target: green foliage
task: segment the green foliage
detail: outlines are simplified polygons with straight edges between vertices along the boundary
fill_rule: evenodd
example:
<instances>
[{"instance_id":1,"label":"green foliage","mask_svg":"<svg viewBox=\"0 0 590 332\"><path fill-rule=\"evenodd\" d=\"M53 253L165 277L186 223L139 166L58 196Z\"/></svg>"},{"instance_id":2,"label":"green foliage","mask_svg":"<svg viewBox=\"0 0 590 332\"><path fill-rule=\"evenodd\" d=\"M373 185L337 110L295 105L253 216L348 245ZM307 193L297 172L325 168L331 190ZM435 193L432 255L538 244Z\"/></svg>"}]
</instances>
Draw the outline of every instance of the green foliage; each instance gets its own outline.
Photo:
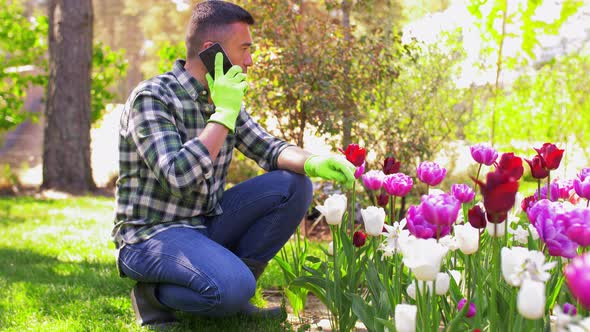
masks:
<instances>
[{"instance_id":1,"label":"green foliage","mask_svg":"<svg viewBox=\"0 0 590 332\"><path fill-rule=\"evenodd\" d=\"M19 1L0 0L0 126L0 130L11 128L32 115L22 108L27 88L30 84L43 85L47 83L47 77L40 71L23 67L31 65L45 69L47 63L43 56L47 48L46 37L48 22L46 18L41 16L30 18L25 17Z\"/></svg>"},{"instance_id":2,"label":"green foliage","mask_svg":"<svg viewBox=\"0 0 590 332\"><path fill-rule=\"evenodd\" d=\"M94 43L93 52L92 87L91 94L92 124L101 119L105 112L105 105L113 100L115 94L110 91L110 87L118 80L126 75L127 63L124 57L126 52L122 49L114 52L109 46L99 41Z\"/></svg>"},{"instance_id":3,"label":"green foliage","mask_svg":"<svg viewBox=\"0 0 590 332\"><path fill-rule=\"evenodd\" d=\"M172 65L176 59L184 59L186 55L186 51L184 43L173 44L166 40L162 45L158 47L157 55L159 59L157 67L158 67L158 73L163 73L168 71L171 69Z\"/></svg>"}]
</instances>

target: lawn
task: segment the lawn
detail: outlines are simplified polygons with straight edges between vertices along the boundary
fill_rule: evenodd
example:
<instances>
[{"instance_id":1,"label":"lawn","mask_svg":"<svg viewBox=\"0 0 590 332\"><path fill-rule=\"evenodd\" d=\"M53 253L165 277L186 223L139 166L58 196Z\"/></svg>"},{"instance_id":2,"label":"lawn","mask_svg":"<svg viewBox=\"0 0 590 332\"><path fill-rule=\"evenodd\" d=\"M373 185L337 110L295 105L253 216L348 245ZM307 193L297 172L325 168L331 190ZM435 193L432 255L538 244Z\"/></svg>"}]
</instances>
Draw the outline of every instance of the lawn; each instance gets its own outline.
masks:
<instances>
[{"instance_id":1,"label":"lawn","mask_svg":"<svg viewBox=\"0 0 590 332\"><path fill-rule=\"evenodd\" d=\"M116 271L114 254L115 250L110 238L112 223L114 199L102 197L85 197L54 200L25 197L0 197L0 331L149 331L136 325L128 294L134 284L131 280L119 277ZM292 330L292 326L270 321L252 321L239 316L221 320L203 319L181 315L182 323L175 331L279 331ZM276 288L285 282L281 272L273 260L260 281L260 288Z\"/></svg>"}]
</instances>

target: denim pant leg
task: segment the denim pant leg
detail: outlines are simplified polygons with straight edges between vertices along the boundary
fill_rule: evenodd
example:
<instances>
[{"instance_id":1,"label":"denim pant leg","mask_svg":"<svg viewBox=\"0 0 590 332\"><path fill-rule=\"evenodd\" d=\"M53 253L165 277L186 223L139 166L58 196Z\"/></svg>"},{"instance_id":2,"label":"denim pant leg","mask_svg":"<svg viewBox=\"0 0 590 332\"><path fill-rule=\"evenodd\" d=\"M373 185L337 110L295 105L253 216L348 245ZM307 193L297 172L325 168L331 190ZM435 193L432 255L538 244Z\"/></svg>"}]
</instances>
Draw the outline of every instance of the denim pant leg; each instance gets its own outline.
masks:
<instances>
[{"instance_id":1,"label":"denim pant leg","mask_svg":"<svg viewBox=\"0 0 590 332\"><path fill-rule=\"evenodd\" d=\"M313 194L312 183L306 176L288 171L278 170L261 175L243 182L226 191L220 203L223 210L221 215L208 219L206 223L209 235L211 239L227 248L239 257L265 262L269 261L282 247L294 232L304 216L311 203Z\"/></svg>"},{"instance_id":2,"label":"denim pant leg","mask_svg":"<svg viewBox=\"0 0 590 332\"><path fill-rule=\"evenodd\" d=\"M224 316L237 313L254 294L255 290L255 281L252 274L242 261L227 249L211 240L200 230L182 227L178 227L162 231L150 239L137 244L127 245L120 250L119 257L119 262L122 272L129 277L141 282L158 283L157 294L158 299L165 305L176 310L194 313L205 316Z\"/></svg>"}]
</instances>

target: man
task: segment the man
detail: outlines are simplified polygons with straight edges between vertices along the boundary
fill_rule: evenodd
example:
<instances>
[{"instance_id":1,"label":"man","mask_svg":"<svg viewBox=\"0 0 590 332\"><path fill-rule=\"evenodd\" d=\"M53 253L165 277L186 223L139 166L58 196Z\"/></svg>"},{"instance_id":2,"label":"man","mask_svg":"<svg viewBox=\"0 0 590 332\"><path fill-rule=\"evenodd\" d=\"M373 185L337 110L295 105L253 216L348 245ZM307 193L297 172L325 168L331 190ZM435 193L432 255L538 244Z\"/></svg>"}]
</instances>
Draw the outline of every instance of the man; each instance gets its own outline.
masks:
<instances>
[{"instance_id":1,"label":"man","mask_svg":"<svg viewBox=\"0 0 590 332\"><path fill-rule=\"evenodd\" d=\"M224 1L207 1L195 5L186 36L187 61L177 60L171 71L141 83L130 95L121 118L120 141L120 174L117 183L117 207L113 237L118 249L118 264L121 274L138 281L131 293L132 305L139 323L143 325L158 325L176 321L173 311L182 311L207 316L224 316L239 313L261 317L276 317L282 312L277 309L259 309L248 303L255 291L256 281L269 261L289 239L302 219L312 200L312 184L305 175L338 181L350 187L354 178L354 166L344 159L314 155L270 135L255 122L242 106L248 67L252 66L250 25L255 24L252 16L241 7ZM225 181L234 146L269 172L246 181L224 191ZM223 74L221 52L216 55L214 80L197 54L217 42L221 44L234 66Z\"/></svg>"}]
</instances>

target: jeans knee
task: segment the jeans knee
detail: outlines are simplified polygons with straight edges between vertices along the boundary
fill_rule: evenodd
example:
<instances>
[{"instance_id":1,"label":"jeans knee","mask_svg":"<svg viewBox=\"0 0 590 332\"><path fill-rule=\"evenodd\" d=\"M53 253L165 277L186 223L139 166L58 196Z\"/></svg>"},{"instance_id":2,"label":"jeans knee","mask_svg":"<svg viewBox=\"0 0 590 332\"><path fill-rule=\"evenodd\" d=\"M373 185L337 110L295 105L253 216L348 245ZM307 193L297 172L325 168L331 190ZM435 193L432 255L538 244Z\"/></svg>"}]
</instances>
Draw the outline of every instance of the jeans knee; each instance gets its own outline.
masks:
<instances>
[{"instance_id":1,"label":"jeans knee","mask_svg":"<svg viewBox=\"0 0 590 332\"><path fill-rule=\"evenodd\" d=\"M225 316L238 313L248 302L255 294L256 286L256 282L251 273L247 273L238 275L233 275L231 279L227 279L225 283L218 283L218 295L216 303L212 307L210 314L213 316Z\"/></svg>"},{"instance_id":2,"label":"jeans knee","mask_svg":"<svg viewBox=\"0 0 590 332\"><path fill-rule=\"evenodd\" d=\"M307 209L311 203L313 194L313 185L311 181L307 176L296 173L290 172L286 172L287 179L289 191L292 195L293 201L298 202L296 203L302 205L303 209L307 211Z\"/></svg>"}]
</instances>

